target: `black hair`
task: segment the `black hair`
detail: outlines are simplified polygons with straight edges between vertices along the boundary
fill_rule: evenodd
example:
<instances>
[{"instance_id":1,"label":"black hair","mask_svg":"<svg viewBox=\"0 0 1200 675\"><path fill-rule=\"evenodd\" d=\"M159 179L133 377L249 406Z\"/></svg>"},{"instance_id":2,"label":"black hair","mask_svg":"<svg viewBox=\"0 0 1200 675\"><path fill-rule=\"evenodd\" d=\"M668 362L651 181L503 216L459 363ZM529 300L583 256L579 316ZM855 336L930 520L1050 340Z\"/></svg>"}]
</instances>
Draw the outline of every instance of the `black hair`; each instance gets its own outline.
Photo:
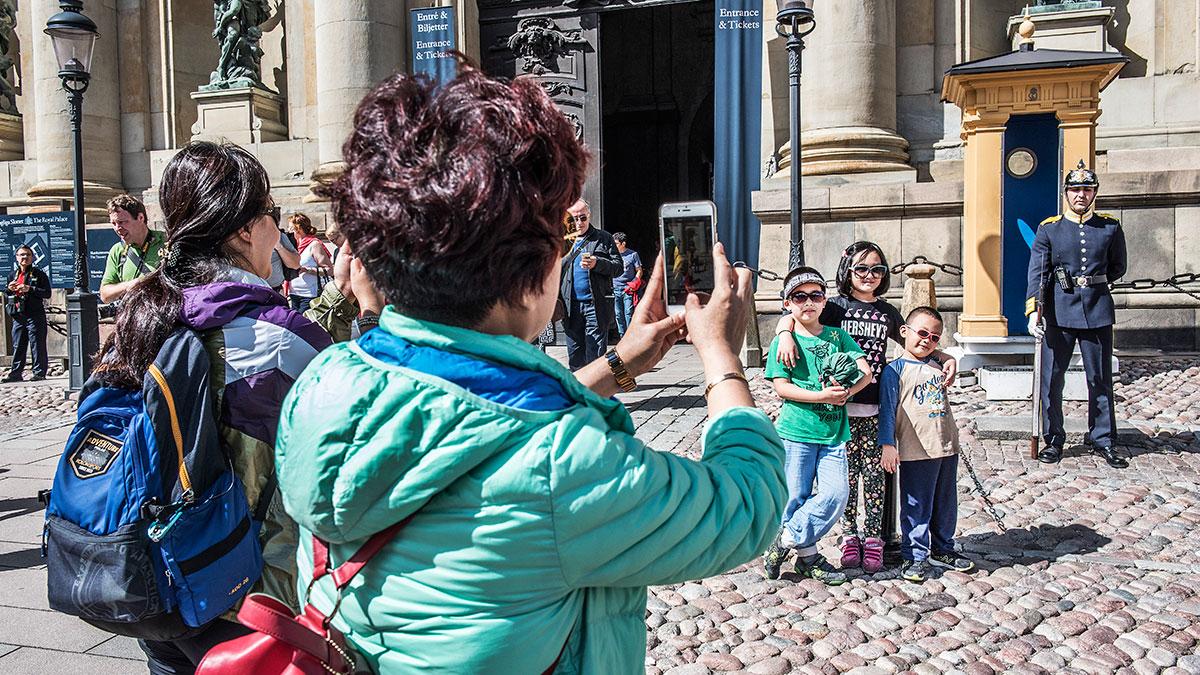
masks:
<instances>
[{"instance_id":1,"label":"black hair","mask_svg":"<svg viewBox=\"0 0 1200 675\"><path fill-rule=\"evenodd\" d=\"M161 267L145 277L124 299L113 330L100 349L96 374L104 384L140 388L145 374L165 340L178 326L183 300L182 289L214 281L222 268L238 260L227 244L230 238L251 226L272 208L269 178L261 163L245 149L229 143L192 142L180 150L165 167L160 184L160 204L165 217L167 242Z\"/></svg>"},{"instance_id":2,"label":"black hair","mask_svg":"<svg viewBox=\"0 0 1200 675\"><path fill-rule=\"evenodd\" d=\"M875 292L876 296L882 296L889 290L891 281L891 270L883 251L875 242L865 241L856 241L844 249L842 256L839 262L836 279L837 289L840 295L844 297L851 297L853 292L852 277L852 268L856 259L863 253L875 252L880 257L880 264L887 268Z\"/></svg>"},{"instance_id":3,"label":"black hair","mask_svg":"<svg viewBox=\"0 0 1200 675\"><path fill-rule=\"evenodd\" d=\"M622 232L617 232L612 235L615 242L627 242L627 237L626 233Z\"/></svg>"},{"instance_id":4,"label":"black hair","mask_svg":"<svg viewBox=\"0 0 1200 675\"><path fill-rule=\"evenodd\" d=\"M935 308L928 306L918 306L911 310L906 317L906 323L912 320L914 317L922 315L928 316L934 319L944 325L944 320L941 314Z\"/></svg>"}]
</instances>

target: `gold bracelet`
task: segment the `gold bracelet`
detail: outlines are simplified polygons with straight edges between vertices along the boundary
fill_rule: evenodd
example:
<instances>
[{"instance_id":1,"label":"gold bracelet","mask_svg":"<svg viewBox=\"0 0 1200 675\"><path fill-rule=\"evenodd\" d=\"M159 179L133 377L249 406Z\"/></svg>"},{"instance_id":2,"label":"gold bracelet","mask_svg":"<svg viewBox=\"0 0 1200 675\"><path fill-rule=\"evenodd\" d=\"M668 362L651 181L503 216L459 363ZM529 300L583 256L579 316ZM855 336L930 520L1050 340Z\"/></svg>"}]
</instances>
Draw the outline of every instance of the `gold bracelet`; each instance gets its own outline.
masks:
<instances>
[{"instance_id":1,"label":"gold bracelet","mask_svg":"<svg viewBox=\"0 0 1200 675\"><path fill-rule=\"evenodd\" d=\"M737 372L730 372L723 375L718 379L708 384L704 392L704 397L707 398L714 387L725 381L735 379L739 380L748 385L748 381L744 374Z\"/></svg>"}]
</instances>

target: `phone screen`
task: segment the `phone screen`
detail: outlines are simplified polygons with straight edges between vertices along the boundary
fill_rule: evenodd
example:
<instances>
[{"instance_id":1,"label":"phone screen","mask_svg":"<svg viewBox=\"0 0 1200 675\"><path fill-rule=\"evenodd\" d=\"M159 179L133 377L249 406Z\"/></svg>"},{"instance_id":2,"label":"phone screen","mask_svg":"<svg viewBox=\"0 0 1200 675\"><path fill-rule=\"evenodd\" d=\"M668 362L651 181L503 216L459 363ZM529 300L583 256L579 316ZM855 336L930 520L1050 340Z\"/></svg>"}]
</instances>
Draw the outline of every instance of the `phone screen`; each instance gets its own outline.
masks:
<instances>
[{"instance_id":1,"label":"phone screen","mask_svg":"<svg viewBox=\"0 0 1200 675\"><path fill-rule=\"evenodd\" d=\"M668 305L684 305L689 293L712 293L714 286L712 251L714 244L712 232L713 224L710 216L663 217L663 256L666 268L666 292Z\"/></svg>"}]
</instances>

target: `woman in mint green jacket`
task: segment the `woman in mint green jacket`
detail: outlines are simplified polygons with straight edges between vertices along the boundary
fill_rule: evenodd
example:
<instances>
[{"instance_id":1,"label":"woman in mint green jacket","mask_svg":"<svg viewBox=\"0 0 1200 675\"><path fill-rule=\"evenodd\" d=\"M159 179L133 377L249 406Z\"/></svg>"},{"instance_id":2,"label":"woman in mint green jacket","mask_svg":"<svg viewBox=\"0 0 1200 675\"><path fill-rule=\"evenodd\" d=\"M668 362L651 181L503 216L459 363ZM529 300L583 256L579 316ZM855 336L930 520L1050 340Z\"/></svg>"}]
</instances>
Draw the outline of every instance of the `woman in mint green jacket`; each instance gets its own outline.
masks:
<instances>
[{"instance_id":1,"label":"woman in mint green jacket","mask_svg":"<svg viewBox=\"0 0 1200 675\"><path fill-rule=\"evenodd\" d=\"M328 614L377 673L631 673L643 670L646 586L711 576L752 559L771 543L785 497L782 445L766 415L755 409L737 357L752 292L748 271L732 269L718 244L712 256L717 289L705 305L691 295L684 316L664 312L660 260L627 334L609 354L573 374L529 344L551 318L559 288L563 214L580 196L588 158L570 124L533 80L497 81L463 65L458 78L435 91L429 82L396 74L367 96L357 110L354 133L345 145L346 172L324 191L357 259L389 304L377 329L320 353L287 396L277 444L277 468L286 510L302 526L299 592ZM654 451L636 438L629 414L612 395L631 388L685 333L705 368L709 414L701 462ZM410 516L414 517L338 598L328 576L311 585L311 534L331 543L332 564L343 562L371 535Z\"/></svg>"}]
</instances>

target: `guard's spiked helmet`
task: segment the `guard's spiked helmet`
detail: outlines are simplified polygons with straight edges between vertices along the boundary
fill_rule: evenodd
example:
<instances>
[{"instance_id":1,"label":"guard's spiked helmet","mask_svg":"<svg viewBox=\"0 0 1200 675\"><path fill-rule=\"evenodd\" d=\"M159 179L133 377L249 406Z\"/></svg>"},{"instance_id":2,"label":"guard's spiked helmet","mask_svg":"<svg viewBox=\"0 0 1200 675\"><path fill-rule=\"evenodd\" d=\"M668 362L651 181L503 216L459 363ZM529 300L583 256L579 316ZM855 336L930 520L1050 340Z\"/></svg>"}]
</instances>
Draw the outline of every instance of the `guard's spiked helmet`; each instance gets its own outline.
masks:
<instances>
[{"instance_id":1,"label":"guard's spiked helmet","mask_svg":"<svg viewBox=\"0 0 1200 675\"><path fill-rule=\"evenodd\" d=\"M1098 177L1095 172L1087 168L1082 159L1080 159L1076 168L1067 173L1064 182L1064 190L1072 188L1082 188L1089 187L1098 189L1099 185Z\"/></svg>"}]
</instances>

